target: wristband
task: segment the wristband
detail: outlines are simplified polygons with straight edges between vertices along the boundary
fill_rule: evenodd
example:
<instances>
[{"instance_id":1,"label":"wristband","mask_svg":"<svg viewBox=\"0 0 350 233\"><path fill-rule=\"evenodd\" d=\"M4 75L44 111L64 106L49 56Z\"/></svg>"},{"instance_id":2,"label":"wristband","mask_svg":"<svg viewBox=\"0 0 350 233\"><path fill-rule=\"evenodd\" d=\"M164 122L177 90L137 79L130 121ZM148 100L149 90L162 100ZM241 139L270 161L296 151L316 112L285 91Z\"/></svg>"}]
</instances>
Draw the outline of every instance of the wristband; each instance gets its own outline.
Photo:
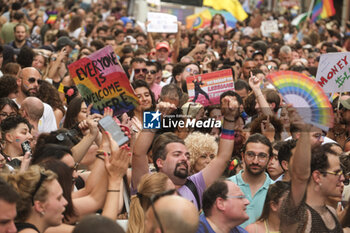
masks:
<instances>
[{"instance_id":1,"label":"wristband","mask_svg":"<svg viewBox=\"0 0 350 233\"><path fill-rule=\"evenodd\" d=\"M234 135L235 131L234 130L222 129L221 138L223 139L234 140L235 136Z\"/></svg>"},{"instance_id":2,"label":"wristband","mask_svg":"<svg viewBox=\"0 0 350 233\"><path fill-rule=\"evenodd\" d=\"M104 161L104 152L102 153L98 153L96 154L96 158L100 159Z\"/></svg>"},{"instance_id":3,"label":"wristband","mask_svg":"<svg viewBox=\"0 0 350 233\"><path fill-rule=\"evenodd\" d=\"M107 192L120 192L120 190L107 190Z\"/></svg>"}]
</instances>

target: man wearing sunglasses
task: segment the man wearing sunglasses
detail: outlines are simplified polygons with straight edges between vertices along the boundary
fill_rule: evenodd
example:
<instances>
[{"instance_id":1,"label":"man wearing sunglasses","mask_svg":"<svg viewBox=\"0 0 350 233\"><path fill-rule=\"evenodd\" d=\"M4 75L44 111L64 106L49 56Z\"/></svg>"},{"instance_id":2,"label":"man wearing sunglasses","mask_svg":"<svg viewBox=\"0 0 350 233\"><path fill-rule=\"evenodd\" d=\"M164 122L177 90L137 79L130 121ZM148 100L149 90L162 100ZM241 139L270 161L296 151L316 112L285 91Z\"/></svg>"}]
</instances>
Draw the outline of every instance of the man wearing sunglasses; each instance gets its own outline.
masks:
<instances>
[{"instance_id":1,"label":"man wearing sunglasses","mask_svg":"<svg viewBox=\"0 0 350 233\"><path fill-rule=\"evenodd\" d=\"M33 67L26 67L21 70L18 75L17 83L18 87L18 94L16 99L14 100L20 108L23 102L27 97L32 96L37 96L39 90L39 86L41 82L41 75L37 69ZM57 126L55 116L53 110L51 106L43 102L44 106L44 111L43 115L40 119L39 123L38 128L39 133L45 132L49 132L57 130Z\"/></svg>"},{"instance_id":2,"label":"man wearing sunglasses","mask_svg":"<svg viewBox=\"0 0 350 233\"><path fill-rule=\"evenodd\" d=\"M151 90L154 94L156 101L157 101L161 92L162 87L158 84L155 82L159 71L156 64L153 62L149 62L149 60L146 64L146 70L147 68L146 76L145 80L149 86Z\"/></svg>"},{"instance_id":3,"label":"man wearing sunglasses","mask_svg":"<svg viewBox=\"0 0 350 233\"><path fill-rule=\"evenodd\" d=\"M135 57L137 58L133 58L130 63L130 67L128 71L129 73L131 83L134 80L138 80L140 79L145 81L146 75L148 71L146 67L146 61L142 58L141 58Z\"/></svg>"},{"instance_id":4,"label":"man wearing sunglasses","mask_svg":"<svg viewBox=\"0 0 350 233\"><path fill-rule=\"evenodd\" d=\"M247 208L247 213L249 216L249 220L245 221L241 226L244 227L256 221L261 215L267 192L268 188L272 181L267 173L265 172L272 154L272 148L271 143L268 138L261 134L252 134L248 139L245 145L243 146L242 159L245 169L241 170L238 174L229 178L229 180L237 184L243 192L250 203Z\"/></svg>"}]
</instances>

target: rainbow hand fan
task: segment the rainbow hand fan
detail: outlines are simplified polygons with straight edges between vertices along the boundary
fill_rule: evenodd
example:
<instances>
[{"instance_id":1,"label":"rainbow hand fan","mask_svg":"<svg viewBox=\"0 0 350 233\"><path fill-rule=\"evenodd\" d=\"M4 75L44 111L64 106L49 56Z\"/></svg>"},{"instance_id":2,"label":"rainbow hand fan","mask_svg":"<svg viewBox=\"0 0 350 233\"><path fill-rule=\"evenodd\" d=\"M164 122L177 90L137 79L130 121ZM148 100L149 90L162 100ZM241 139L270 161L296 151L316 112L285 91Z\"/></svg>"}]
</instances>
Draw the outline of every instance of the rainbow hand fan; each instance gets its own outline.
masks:
<instances>
[{"instance_id":1,"label":"rainbow hand fan","mask_svg":"<svg viewBox=\"0 0 350 233\"><path fill-rule=\"evenodd\" d=\"M279 72L276 72L267 76L267 78L276 88L281 94L283 98L287 104L292 104L296 109L305 122L316 126L326 131L333 126L334 116L332 108L328 98L321 87L317 83L315 80L307 76L307 75L296 72L290 71L283 71Z\"/></svg>"}]
</instances>

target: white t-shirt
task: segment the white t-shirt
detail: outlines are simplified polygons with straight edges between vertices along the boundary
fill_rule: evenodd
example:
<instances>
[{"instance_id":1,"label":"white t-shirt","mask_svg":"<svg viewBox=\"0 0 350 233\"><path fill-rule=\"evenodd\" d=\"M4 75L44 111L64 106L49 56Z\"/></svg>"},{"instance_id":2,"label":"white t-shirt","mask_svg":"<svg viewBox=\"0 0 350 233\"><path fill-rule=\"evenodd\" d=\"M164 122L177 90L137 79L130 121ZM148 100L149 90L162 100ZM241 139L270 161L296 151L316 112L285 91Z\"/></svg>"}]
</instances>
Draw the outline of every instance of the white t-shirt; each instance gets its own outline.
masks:
<instances>
[{"instance_id":1,"label":"white t-shirt","mask_svg":"<svg viewBox=\"0 0 350 233\"><path fill-rule=\"evenodd\" d=\"M44 108L43 116L40 118L38 126L38 132L41 133L49 133L52 131L58 130L57 129L56 119L53 110L51 106L43 102ZM16 98L12 100L17 104L20 109L21 105L16 102Z\"/></svg>"}]
</instances>

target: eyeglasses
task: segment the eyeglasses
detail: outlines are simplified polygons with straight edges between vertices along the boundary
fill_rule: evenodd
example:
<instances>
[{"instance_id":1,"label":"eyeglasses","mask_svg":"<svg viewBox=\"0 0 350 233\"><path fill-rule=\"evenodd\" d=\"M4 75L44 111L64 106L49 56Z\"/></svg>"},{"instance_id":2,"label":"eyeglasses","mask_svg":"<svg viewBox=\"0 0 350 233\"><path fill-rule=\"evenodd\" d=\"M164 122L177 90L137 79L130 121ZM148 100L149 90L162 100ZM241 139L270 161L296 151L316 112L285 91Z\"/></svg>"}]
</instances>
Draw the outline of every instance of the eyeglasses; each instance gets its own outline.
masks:
<instances>
[{"instance_id":1,"label":"eyeglasses","mask_svg":"<svg viewBox=\"0 0 350 233\"><path fill-rule=\"evenodd\" d=\"M42 80L34 78L35 77L30 77L29 79L28 77L28 82L32 84L36 82L40 85L42 82Z\"/></svg>"},{"instance_id":2,"label":"eyeglasses","mask_svg":"<svg viewBox=\"0 0 350 233\"><path fill-rule=\"evenodd\" d=\"M339 170L338 172L328 171L321 171L321 173L325 174L329 174L337 176L340 178L343 174L343 170Z\"/></svg>"},{"instance_id":3,"label":"eyeglasses","mask_svg":"<svg viewBox=\"0 0 350 233\"><path fill-rule=\"evenodd\" d=\"M261 162L265 162L268 157L268 154L262 152L258 154L254 153L256 152L250 151L249 151L245 152L245 153L247 160L250 160L251 161L255 159L255 157L258 157L258 161Z\"/></svg>"},{"instance_id":4,"label":"eyeglasses","mask_svg":"<svg viewBox=\"0 0 350 233\"><path fill-rule=\"evenodd\" d=\"M160 221L159 215L157 213L155 209L154 204L156 201L162 197L170 195L173 195L176 191L176 189L173 189L157 194L154 195L150 198L152 210L153 210L154 214L155 217L161 231L161 233L164 233L164 229Z\"/></svg>"},{"instance_id":5,"label":"eyeglasses","mask_svg":"<svg viewBox=\"0 0 350 233\"><path fill-rule=\"evenodd\" d=\"M226 198L230 198L241 199L246 199L246 195L232 196L228 195L227 197L226 195Z\"/></svg>"},{"instance_id":6,"label":"eyeglasses","mask_svg":"<svg viewBox=\"0 0 350 233\"><path fill-rule=\"evenodd\" d=\"M141 69L134 69L135 74L137 74L141 72L147 74L148 72L149 71L145 68Z\"/></svg>"},{"instance_id":7,"label":"eyeglasses","mask_svg":"<svg viewBox=\"0 0 350 233\"><path fill-rule=\"evenodd\" d=\"M186 71L190 73L192 73L196 75L197 74L199 74L199 71L193 69L188 67L187 69L186 67Z\"/></svg>"},{"instance_id":8,"label":"eyeglasses","mask_svg":"<svg viewBox=\"0 0 350 233\"><path fill-rule=\"evenodd\" d=\"M1 112L0 115L0 117L5 118L15 116L18 114L14 113L14 112L9 114L5 112Z\"/></svg>"},{"instance_id":9,"label":"eyeglasses","mask_svg":"<svg viewBox=\"0 0 350 233\"><path fill-rule=\"evenodd\" d=\"M34 197L41 186L43 182L47 177L48 176L40 172L40 178L34 190L34 191L31 196L32 196L32 205L34 205Z\"/></svg>"},{"instance_id":10,"label":"eyeglasses","mask_svg":"<svg viewBox=\"0 0 350 233\"><path fill-rule=\"evenodd\" d=\"M149 74L149 73L153 75L157 73L157 71L153 70L148 70L144 73L148 74Z\"/></svg>"}]
</instances>

